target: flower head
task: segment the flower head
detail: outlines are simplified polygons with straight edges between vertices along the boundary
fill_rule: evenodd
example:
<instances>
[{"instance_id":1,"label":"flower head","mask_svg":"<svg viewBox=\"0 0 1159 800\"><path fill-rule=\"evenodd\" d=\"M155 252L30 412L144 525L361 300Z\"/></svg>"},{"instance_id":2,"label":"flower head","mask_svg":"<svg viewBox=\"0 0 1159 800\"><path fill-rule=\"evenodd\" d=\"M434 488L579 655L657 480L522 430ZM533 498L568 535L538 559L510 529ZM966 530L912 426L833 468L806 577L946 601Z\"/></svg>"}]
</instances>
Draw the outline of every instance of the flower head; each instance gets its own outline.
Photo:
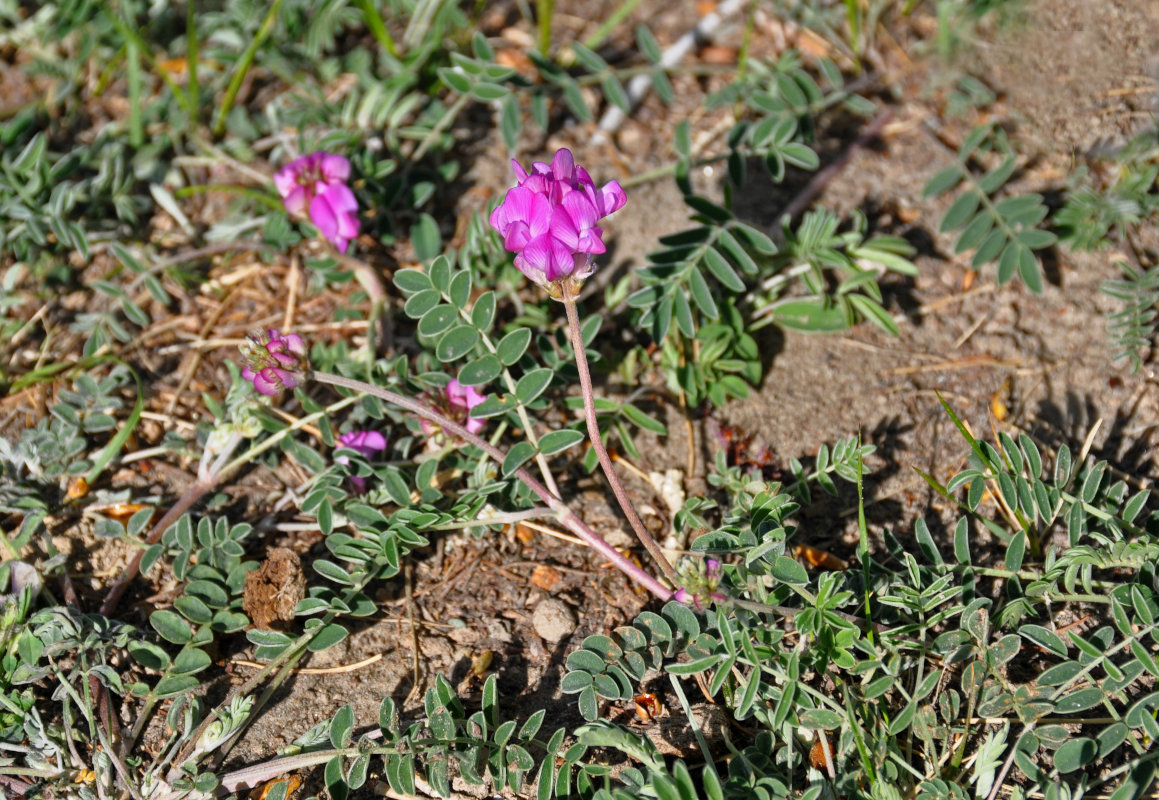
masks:
<instances>
[{"instance_id":1,"label":"flower head","mask_svg":"<svg viewBox=\"0 0 1159 800\"><path fill-rule=\"evenodd\" d=\"M356 429L340 435L337 442L341 447L356 451L366 459L370 459L387 448L387 441L384 435L377 431ZM358 493L364 493L366 489L366 479L360 476L353 475L348 478ZM338 464L349 465L349 459L345 456L336 456L334 460Z\"/></svg>"},{"instance_id":2,"label":"flower head","mask_svg":"<svg viewBox=\"0 0 1159 800\"><path fill-rule=\"evenodd\" d=\"M356 215L358 208L357 200L346 183L350 174L350 162L343 156L322 152L316 152L293 160L274 175L274 182L289 213L301 217L308 215L311 221L319 230L340 252L345 253L349 242L360 231L360 223Z\"/></svg>"},{"instance_id":3,"label":"flower head","mask_svg":"<svg viewBox=\"0 0 1159 800\"><path fill-rule=\"evenodd\" d=\"M713 602L724 602L727 598L726 594L718 590L723 571L721 561L711 558L701 560L686 559L679 565L677 573L682 585L673 595L673 600L692 606L698 610L703 610Z\"/></svg>"},{"instance_id":4,"label":"flower head","mask_svg":"<svg viewBox=\"0 0 1159 800\"><path fill-rule=\"evenodd\" d=\"M485 425L484 420L470 417L469 411L487 398L472 386L465 386L453 378L445 387L443 393L430 398L431 403L448 417L461 424L472 434L477 434ZM429 436L433 436L439 432L438 426L426 420L421 420L422 431Z\"/></svg>"},{"instance_id":5,"label":"flower head","mask_svg":"<svg viewBox=\"0 0 1159 800\"><path fill-rule=\"evenodd\" d=\"M292 389L301 383L303 374L308 367L306 344L300 335L292 333L282 334L275 328L251 333L239 348L242 354L243 366L241 372L243 378L252 382L256 390L264 395L273 396L283 389Z\"/></svg>"},{"instance_id":6,"label":"flower head","mask_svg":"<svg viewBox=\"0 0 1159 800\"><path fill-rule=\"evenodd\" d=\"M516 253L515 264L530 280L546 288L553 297L561 297L565 280L574 290L594 271L592 256L605 252L606 248L602 239L603 229L595 224L626 204L626 196L618 181L612 181L597 189L588 172L582 167L577 167L569 149L559 149L550 163L535 162L530 173L517 162L512 161L517 183L490 216L490 225L503 236L506 249Z\"/></svg>"}]
</instances>

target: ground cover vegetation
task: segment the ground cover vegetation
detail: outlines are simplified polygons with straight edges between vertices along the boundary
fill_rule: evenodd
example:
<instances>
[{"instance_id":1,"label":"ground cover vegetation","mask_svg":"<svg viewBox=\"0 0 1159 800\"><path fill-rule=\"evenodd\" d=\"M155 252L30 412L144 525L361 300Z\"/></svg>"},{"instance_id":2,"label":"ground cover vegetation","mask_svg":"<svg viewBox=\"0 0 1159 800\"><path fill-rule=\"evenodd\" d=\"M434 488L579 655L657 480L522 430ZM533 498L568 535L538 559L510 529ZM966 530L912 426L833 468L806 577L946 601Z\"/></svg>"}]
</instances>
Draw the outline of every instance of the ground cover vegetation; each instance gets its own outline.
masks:
<instances>
[{"instance_id":1,"label":"ground cover vegetation","mask_svg":"<svg viewBox=\"0 0 1159 800\"><path fill-rule=\"evenodd\" d=\"M947 513L881 527L867 523L864 496L876 446L856 429L783 463L730 429L710 433L711 457L692 462L662 531L642 520L640 493L620 480L674 424L705 428L715 411L759 389L769 367L764 328L831 334L867 327L898 335L898 286L922 280L919 246L864 209L838 213L817 202L822 191L884 128L902 90L887 56L903 47L945 100L925 196L947 198L936 227L972 272L1022 285L1028 304L1050 283L1049 258L1061 250L1112 252L1120 276L1106 282L1108 336L1126 372L1150 368L1159 275L1145 241L1159 210L1159 129L1150 126L1044 189L1022 180L1032 162L985 79L954 66L981 39L1026 22L1025 4L1000 0L726 1L687 15L689 31L632 22L650 0L612 3L573 36L586 4L425 0L229 0L207 3L0 0L0 323L0 790L9 796L155 800L216 796L483 796L618 798L1136 798L1153 787L1159 735L1159 514L1148 482L1092 455L1092 438L1047 443L1019 431L979 435L947 398L938 401L957 434L957 459L919 473ZM479 684L416 672L412 692L380 697L377 720L339 703L280 747L240 761L229 756L314 657L353 639L381 611L380 588L404 584L443 539L496 543L527 525L562 533L640 590L631 620L561 645L558 691L548 705L505 696L484 661L471 669ZM637 263L617 264L618 217L643 182L669 182L688 219ZM857 538L843 558L807 546L799 519L841 490L857 498ZM616 127L645 101L671 142L646 175L615 170ZM591 472L641 546L613 547L573 490ZM675 757L614 709L633 706L645 725L662 714L689 719L691 749ZM680 35L714 36L723 24L725 61L689 63ZM755 184L786 191L776 213L755 218L738 200ZM62 540L114 559L107 572L78 575ZM771 54L758 33L772 20L795 38ZM241 656L257 667L230 683L225 664ZM699 697L721 713L718 725L693 712ZM271 544L310 533L298 549Z\"/></svg>"}]
</instances>

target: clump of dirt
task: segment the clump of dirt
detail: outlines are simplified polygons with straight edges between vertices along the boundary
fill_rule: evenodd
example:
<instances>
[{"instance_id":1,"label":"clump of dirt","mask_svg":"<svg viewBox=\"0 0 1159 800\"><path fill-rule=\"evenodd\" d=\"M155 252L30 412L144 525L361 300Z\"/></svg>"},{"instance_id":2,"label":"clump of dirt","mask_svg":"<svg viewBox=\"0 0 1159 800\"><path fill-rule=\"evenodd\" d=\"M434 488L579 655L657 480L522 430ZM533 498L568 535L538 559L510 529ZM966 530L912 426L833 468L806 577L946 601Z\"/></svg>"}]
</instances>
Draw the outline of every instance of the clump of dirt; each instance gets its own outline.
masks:
<instances>
[{"instance_id":1,"label":"clump of dirt","mask_svg":"<svg viewBox=\"0 0 1159 800\"><path fill-rule=\"evenodd\" d=\"M259 629L270 629L281 623L287 623L293 620L296 606L306 595L306 580L298 554L286 547L278 547L271 550L268 556L258 569L250 572L246 576L242 608Z\"/></svg>"}]
</instances>

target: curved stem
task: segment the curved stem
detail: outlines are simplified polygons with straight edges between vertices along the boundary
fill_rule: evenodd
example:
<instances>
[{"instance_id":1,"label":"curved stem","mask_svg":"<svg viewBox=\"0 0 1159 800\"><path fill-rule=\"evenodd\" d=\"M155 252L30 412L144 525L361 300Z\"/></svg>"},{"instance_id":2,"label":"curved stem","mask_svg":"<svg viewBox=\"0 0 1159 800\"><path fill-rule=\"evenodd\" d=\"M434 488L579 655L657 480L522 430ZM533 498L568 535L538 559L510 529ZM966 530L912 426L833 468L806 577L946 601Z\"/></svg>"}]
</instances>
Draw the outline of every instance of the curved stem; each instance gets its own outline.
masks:
<instances>
[{"instance_id":1,"label":"curved stem","mask_svg":"<svg viewBox=\"0 0 1159 800\"><path fill-rule=\"evenodd\" d=\"M667 601L672 595L672 591L616 550L575 515L568 506L555 496L524 468L514 469L513 474L557 514L560 522L610 561L616 567L660 598ZM506 455L495 446L429 407L403 395L362 381L328 373L312 372L310 377L318 381L370 394L408 411L439 426L443 430L476 447L501 466Z\"/></svg>"},{"instance_id":2,"label":"curved stem","mask_svg":"<svg viewBox=\"0 0 1159 800\"><path fill-rule=\"evenodd\" d=\"M641 521L616 472L601 438L595 409L591 378L581 331L575 299L569 284L565 284L563 302L567 315L571 340L579 376L589 438L614 494L634 532L669 580L678 585L674 569Z\"/></svg>"}]
</instances>

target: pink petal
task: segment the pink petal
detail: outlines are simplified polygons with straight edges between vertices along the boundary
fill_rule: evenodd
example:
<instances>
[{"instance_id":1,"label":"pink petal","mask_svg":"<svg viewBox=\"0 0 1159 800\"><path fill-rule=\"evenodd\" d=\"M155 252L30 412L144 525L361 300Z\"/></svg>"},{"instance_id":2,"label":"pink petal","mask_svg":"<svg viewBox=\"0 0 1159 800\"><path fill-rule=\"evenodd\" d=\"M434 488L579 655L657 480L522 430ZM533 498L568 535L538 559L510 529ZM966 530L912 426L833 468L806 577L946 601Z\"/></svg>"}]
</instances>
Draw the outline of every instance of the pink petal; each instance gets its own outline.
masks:
<instances>
[{"instance_id":1,"label":"pink petal","mask_svg":"<svg viewBox=\"0 0 1159 800\"><path fill-rule=\"evenodd\" d=\"M514 266L530 280L537 285L544 286L548 283L543 269L539 266L528 262L522 252L516 255L514 261Z\"/></svg>"},{"instance_id":2,"label":"pink petal","mask_svg":"<svg viewBox=\"0 0 1159 800\"><path fill-rule=\"evenodd\" d=\"M335 183L344 182L349 178L351 167L349 160L340 155L319 152L314 154L320 171L328 183Z\"/></svg>"},{"instance_id":3,"label":"pink petal","mask_svg":"<svg viewBox=\"0 0 1159 800\"><path fill-rule=\"evenodd\" d=\"M367 458L372 457L379 452L385 449L387 445L387 441L384 435L377 431L371 430L353 430L339 436L338 443L343 447L354 450ZM334 459L340 463L349 463L345 457L338 457Z\"/></svg>"},{"instance_id":4,"label":"pink petal","mask_svg":"<svg viewBox=\"0 0 1159 800\"><path fill-rule=\"evenodd\" d=\"M564 198L561 204L574 224L579 230L589 229L594 226L600 217L598 210L584 194L578 191L569 192Z\"/></svg>"},{"instance_id":5,"label":"pink petal","mask_svg":"<svg viewBox=\"0 0 1159 800\"><path fill-rule=\"evenodd\" d=\"M530 215L525 219L533 236L537 236L548 231L552 223L553 213L553 205L545 195L535 194L531 197Z\"/></svg>"},{"instance_id":6,"label":"pink petal","mask_svg":"<svg viewBox=\"0 0 1159 800\"><path fill-rule=\"evenodd\" d=\"M576 175L575 184L577 189L586 190L589 188L594 189L594 182L585 168L577 166L575 171Z\"/></svg>"},{"instance_id":7,"label":"pink petal","mask_svg":"<svg viewBox=\"0 0 1159 800\"><path fill-rule=\"evenodd\" d=\"M555 154L552 161L551 169L553 176L558 180L571 182L574 178L575 167L574 162L574 157L570 150L566 148L561 148Z\"/></svg>"},{"instance_id":8,"label":"pink petal","mask_svg":"<svg viewBox=\"0 0 1159 800\"><path fill-rule=\"evenodd\" d=\"M516 266L526 275L537 283L544 283L552 279L547 277L551 252L551 236L540 236L527 243L515 260ZM519 265L522 259L523 265Z\"/></svg>"},{"instance_id":9,"label":"pink petal","mask_svg":"<svg viewBox=\"0 0 1159 800\"><path fill-rule=\"evenodd\" d=\"M283 338L287 351L299 357L305 356L307 352L307 348L303 338L299 335L295 333L288 333Z\"/></svg>"},{"instance_id":10,"label":"pink petal","mask_svg":"<svg viewBox=\"0 0 1159 800\"><path fill-rule=\"evenodd\" d=\"M554 282L573 273L575 266L574 251L570 248L563 245L553 238L548 237L550 242L548 251L545 256L544 275L548 282Z\"/></svg>"},{"instance_id":11,"label":"pink petal","mask_svg":"<svg viewBox=\"0 0 1159 800\"><path fill-rule=\"evenodd\" d=\"M261 393L270 396L277 394L281 387L277 380L277 375L273 369L265 369L260 372L255 374L253 378L253 383L256 390Z\"/></svg>"},{"instance_id":12,"label":"pink petal","mask_svg":"<svg viewBox=\"0 0 1159 800\"><path fill-rule=\"evenodd\" d=\"M485 396L475 387L471 386L466 388L466 399L468 408L471 409L485 400Z\"/></svg>"},{"instance_id":13,"label":"pink petal","mask_svg":"<svg viewBox=\"0 0 1159 800\"><path fill-rule=\"evenodd\" d=\"M445 387L445 392L450 403L455 406L466 408L466 388L459 383L457 379L451 379Z\"/></svg>"},{"instance_id":14,"label":"pink petal","mask_svg":"<svg viewBox=\"0 0 1159 800\"><path fill-rule=\"evenodd\" d=\"M319 195L310 203L309 214L311 221L319 230L322 235L333 242L338 231L338 222L336 213L326 196Z\"/></svg>"},{"instance_id":15,"label":"pink petal","mask_svg":"<svg viewBox=\"0 0 1159 800\"><path fill-rule=\"evenodd\" d=\"M573 248L576 253L593 254L601 254L606 252L606 247L601 237L602 229L598 228L594 228L581 232L577 242Z\"/></svg>"},{"instance_id":16,"label":"pink petal","mask_svg":"<svg viewBox=\"0 0 1159 800\"><path fill-rule=\"evenodd\" d=\"M372 430L364 432L364 437L360 447L375 451L381 451L386 449L387 445L387 441L384 435L377 431Z\"/></svg>"},{"instance_id":17,"label":"pink petal","mask_svg":"<svg viewBox=\"0 0 1159 800\"><path fill-rule=\"evenodd\" d=\"M349 213L344 212L338 215L339 224L338 237L348 240L355 238L358 234L360 230L360 222L357 217Z\"/></svg>"},{"instance_id":18,"label":"pink petal","mask_svg":"<svg viewBox=\"0 0 1159 800\"><path fill-rule=\"evenodd\" d=\"M294 216L301 216L305 215L310 199L310 197L306 187L295 184L291 190L283 196L283 203L288 213Z\"/></svg>"},{"instance_id":19,"label":"pink petal","mask_svg":"<svg viewBox=\"0 0 1159 800\"><path fill-rule=\"evenodd\" d=\"M530 230L524 222L520 221L512 224L507 230L504 240L505 249L511 252L518 252L523 249L531 238Z\"/></svg>"},{"instance_id":20,"label":"pink petal","mask_svg":"<svg viewBox=\"0 0 1159 800\"><path fill-rule=\"evenodd\" d=\"M285 199L298 184L298 172L289 166L286 166L274 173L273 180L280 195Z\"/></svg>"},{"instance_id":21,"label":"pink petal","mask_svg":"<svg viewBox=\"0 0 1159 800\"><path fill-rule=\"evenodd\" d=\"M516 187L508 191L503 202L496 208L491 217L491 225L501 233L505 233L508 226L517 221L525 222L529 219L536 194L523 187Z\"/></svg>"},{"instance_id":22,"label":"pink petal","mask_svg":"<svg viewBox=\"0 0 1159 800\"><path fill-rule=\"evenodd\" d=\"M344 184L341 183L337 184L328 185L323 193L325 194L334 208L341 211L352 212L357 212L358 208L358 202L353 192Z\"/></svg>"},{"instance_id":23,"label":"pink petal","mask_svg":"<svg viewBox=\"0 0 1159 800\"><path fill-rule=\"evenodd\" d=\"M288 389L296 388L302 381L301 376L297 373L275 368L271 369L276 373L281 385Z\"/></svg>"},{"instance_id":24,"label":"pink petal","mask_svg":"<svg viewBox=\"0 0 1159 800\"><path fill-rule=\"evenodd\" d=\"M574 251L579 239L580 231L565 207L557 207L552 215L550 227L550 235L562 246Z\"/></svg>"},{"instance_id":25,"label":"pink petal","mask_svg":"<svg viewBox=\"0 0 1159 800\"><path fill-rule=\"evenodd\" d=\"M618 182L613 180L605 184L599 191L598 207L601 217L609 215L623 207L626 203L626 194L621 186Z\"/></svg>"}]
</instances>

